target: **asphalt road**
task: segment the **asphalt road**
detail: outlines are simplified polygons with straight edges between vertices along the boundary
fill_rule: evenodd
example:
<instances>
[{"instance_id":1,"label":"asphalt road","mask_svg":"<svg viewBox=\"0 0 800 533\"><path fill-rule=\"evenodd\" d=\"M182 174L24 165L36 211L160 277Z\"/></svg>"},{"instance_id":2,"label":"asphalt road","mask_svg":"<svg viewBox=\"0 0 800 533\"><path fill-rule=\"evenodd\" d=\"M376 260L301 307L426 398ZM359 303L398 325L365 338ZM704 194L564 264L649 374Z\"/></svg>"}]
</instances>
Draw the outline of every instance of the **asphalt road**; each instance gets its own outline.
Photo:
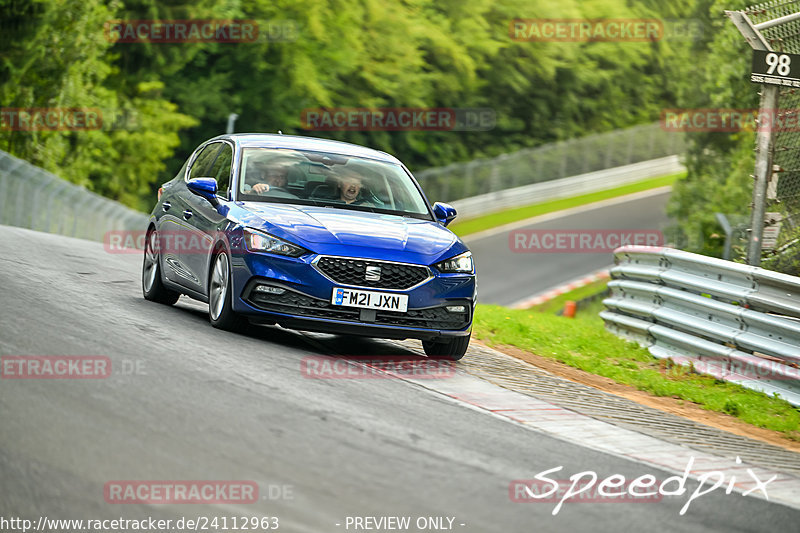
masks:
<instances>
[{"instance_id":1,"label":"asphalt road","mask_svg":"<svg viewBox=\"0 0 800 533\"><path fill-rule=\"evenodd\" d=\"M591 469L601 475L622 474L630 478L651 472L661 479L671 474L559 440L464 405L421 386L399 379L306 379L300 372L302 358L312 355L355 355L402 354L404 350L391 342L305 335L275 327L254 327L246 334L225 333L209 327L203 306L183 299L174 308L147 302L140 296L140 255L108 255L101 244L0 226L0 355L100 355L110 357L114 371L107 380L0 380L0 518L101 518L278 516L282 532L345 532L345 516L455 516L454 530L477 532L584 531L795 531L800 511L758 499L726 496L720 490L695 502L684 517L678 513L686 498L666 498L658 504L568 504L554 517L552 504L522 504L509 501L508 484L561 464L569 474ZM288 486L292 496L264 500L251 504L111 504L104 501L103 485L112 480L253 480L266 495L270 486ZM131 366L139 370L128 375L118 371Z\"/></svg>"},{"instance_id":2,"label":"asphalt road","mask_svg":"<svg viewBox=\"0 0 800 533\"><path fill-rule=\"evenodd\" d=\"M539 217L528 224L518 224L512 229L499 229L464 239L473 253L478 274L479 302L509 305L613 264L613 257L610 252L598 253L521 253L513 251L509 244L509 232L517 229L554 230L663 230L669 220L664 212L670 193L662 190L656 194L638 194L591 206L584 206L570 210L568 214L556 213Z\"/></svg>"}]
</instances>

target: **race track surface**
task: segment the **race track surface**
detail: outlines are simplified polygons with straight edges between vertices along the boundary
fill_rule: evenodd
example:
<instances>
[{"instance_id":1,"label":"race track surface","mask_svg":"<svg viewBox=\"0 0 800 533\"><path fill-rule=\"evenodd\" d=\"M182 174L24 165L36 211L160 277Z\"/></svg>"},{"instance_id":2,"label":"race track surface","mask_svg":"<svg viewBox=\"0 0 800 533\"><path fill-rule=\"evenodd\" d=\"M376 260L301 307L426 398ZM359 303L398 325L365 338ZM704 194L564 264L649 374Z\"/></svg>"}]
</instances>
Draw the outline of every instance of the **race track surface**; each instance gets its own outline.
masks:
<instances>
[{"instance_id":1,"label":"race track surface","mask_svg":"<svg viewBox=\"0 0 800 533\"><path fill-rule=\"evenodd\" d=\"M513 503L507 494L511 479L530 479L537 473L563 464L565 474L594 470L602 477L620 473L630 479L649 472L662 480L671 474L646 465L559 440L446 397L432 389L404 379L310 379L301 372L303 357L412 354L393 342L304 334L269 326L253 327L245 334L225 333L209 326L204 305L182 298L174 308L147 302L140 296L140 254L108 254L99 244L0 225L0 355L88 355L109 357L113 371L107 379L1 379L0 386L0 511L1 517L98 519L102 518L276 516L282 532L344 532L347 516L454 516L453 529L466 532L625 531L793 531L800 520L800 512L770 501L715 492L695 501L685 516L678 515L686 497L667 497L658 503L568 503L553 517L553 503ZM117 480L251 480L259 484L261 499L255 504L115 504L104 501L104 484ZM483 264L482 289L498 281ZM664 199L655 199L642 209L642 218ZM578 217L569 223L579 226L587 222Z\"/></svg>"}]
</instances>

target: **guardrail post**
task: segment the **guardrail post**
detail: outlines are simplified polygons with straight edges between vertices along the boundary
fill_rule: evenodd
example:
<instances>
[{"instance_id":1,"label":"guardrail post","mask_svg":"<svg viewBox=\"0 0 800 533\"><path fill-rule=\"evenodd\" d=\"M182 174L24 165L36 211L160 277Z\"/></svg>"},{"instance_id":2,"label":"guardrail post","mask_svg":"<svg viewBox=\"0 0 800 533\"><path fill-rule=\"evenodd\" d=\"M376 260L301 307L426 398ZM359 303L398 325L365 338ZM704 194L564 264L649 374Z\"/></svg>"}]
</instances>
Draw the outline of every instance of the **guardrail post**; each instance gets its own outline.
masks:
<instances>
[{"instance_id":1,"label":"guardrail post","mask_svg":"<svg viewBox=\"0 0 800 533\"><path fill-rule=\"evenodd\" d=\"M732 235L733 233L732 228L727 218L724 214L720 213L715 214L716 219L719 223L723 230L726 236L724 246L723 259L730 260L731 255L732 241Z\"/></svg>"}]
</instances>

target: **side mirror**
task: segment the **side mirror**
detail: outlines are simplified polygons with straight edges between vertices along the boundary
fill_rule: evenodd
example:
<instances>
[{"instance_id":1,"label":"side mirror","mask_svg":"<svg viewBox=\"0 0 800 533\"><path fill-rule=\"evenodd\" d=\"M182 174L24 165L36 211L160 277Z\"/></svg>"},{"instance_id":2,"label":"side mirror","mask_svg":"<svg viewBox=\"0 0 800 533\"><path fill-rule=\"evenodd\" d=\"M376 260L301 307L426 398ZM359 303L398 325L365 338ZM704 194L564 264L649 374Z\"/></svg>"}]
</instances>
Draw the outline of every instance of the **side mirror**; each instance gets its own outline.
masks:
<instances>
[{"instance_id":1,"label":"side mirror","mask_svg":"<svg viewBox=\"0 0 800 533\"><path fill-rule=\"evenodd\" d=\"M218 186L215 178L207 177L201 177L199 178L195 178L188 180L187 187L191 192L209 201L215 208L219 203L216 196Z\"/></svg>"},{"instance_id":2,"label":"side mirror","mask_svg":"<svg viewBox=\"0 0 800 533\"><path fill-rule=\"evenodd\" d=\"M447 226L452 220L456 218L457 214L456 209L452 206L446 203L436 202L433 206L433 211L436 218L441 225Z\"/></svg>"}]
</instances>

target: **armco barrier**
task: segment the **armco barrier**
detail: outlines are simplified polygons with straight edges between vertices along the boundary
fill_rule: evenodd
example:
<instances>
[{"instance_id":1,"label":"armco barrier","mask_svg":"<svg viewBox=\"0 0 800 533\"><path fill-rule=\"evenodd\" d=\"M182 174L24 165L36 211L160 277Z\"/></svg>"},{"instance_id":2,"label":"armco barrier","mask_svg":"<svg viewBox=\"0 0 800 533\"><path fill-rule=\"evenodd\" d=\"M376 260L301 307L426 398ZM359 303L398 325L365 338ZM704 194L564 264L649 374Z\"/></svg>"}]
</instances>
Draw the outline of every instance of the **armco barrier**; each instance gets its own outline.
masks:
<instances>
[{"instance_id":1,"label":"armco barrier","mask_svg":"<svg viewBox=\"0 0 800 533\"><path fill-rule=\"evenodd\" d=\"M469 218L500 211L556 199L567 198L619 187L648 179L683 172L685 168L677 154L653 160L640 162L619 167L605 169L575 176L492 192L451 202L457 211Z\"/></svg>"},{"instance_id":2,"label":"armco barrier","mask_svg":"<svg viewBox=\"0 0 800 533\"><path fill-rule=\"evenodd\" d=\"M527 186L577 176L582 176L604 170L630 166L637 163L649 162L686 153L686 137L683 132L669 131L659 123L651 123L542 145L532 148L526 148L489 159L480 159L422 170L413 172L430 200L452 203L509 190L517 191ZM464 213L473 216L465 207Z\"/></svg>"},{"instance_id":3,"label":"armco barrier","mask_svg":"<svg viewBox=\"0 0 800 533\"><path fill-rule=\"evenodd\" d=\"M625 246L614 251L616 266L611 270L610 297L603 300L606 309L599 314L609 330L646 346L655 357L666 358L704 373L770 394L776 393L794 405L800 406L800 278L773 272L755 267L667 248Z\"/></svg>"},{"instance_id":4,"label":"armco barrier","mask_svg":"<svg viewBox=\"0 0 800 533\"><path fill-rule=\"evenodd\" d=\"M22 227L40 231L98 241L102 241L106 232L114 230L146 230L148 216L58 177L40 168L0 150L0 224Z\"/></svg>"}]
</instances>

